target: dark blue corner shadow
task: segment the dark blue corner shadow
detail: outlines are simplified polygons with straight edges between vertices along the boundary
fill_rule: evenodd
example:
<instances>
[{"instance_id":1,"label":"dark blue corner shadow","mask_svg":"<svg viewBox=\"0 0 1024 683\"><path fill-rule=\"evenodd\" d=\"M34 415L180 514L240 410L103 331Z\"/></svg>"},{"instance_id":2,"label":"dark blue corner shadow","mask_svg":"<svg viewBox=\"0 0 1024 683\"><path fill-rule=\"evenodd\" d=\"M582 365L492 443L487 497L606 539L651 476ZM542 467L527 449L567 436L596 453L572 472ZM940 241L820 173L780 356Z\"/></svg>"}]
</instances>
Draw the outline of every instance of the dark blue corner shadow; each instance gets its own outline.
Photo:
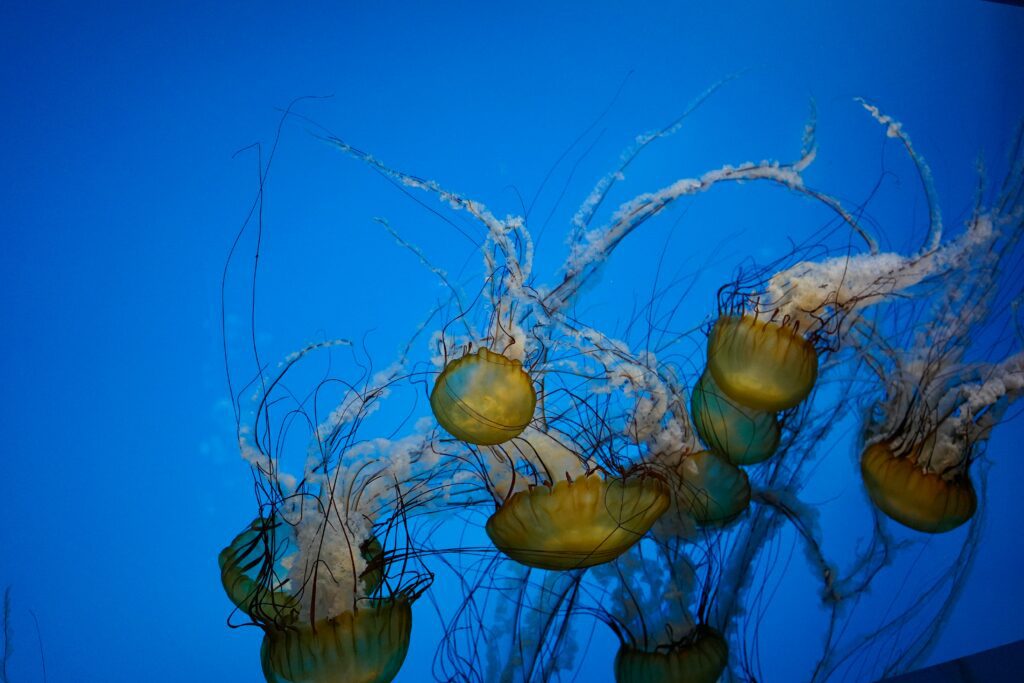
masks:
<instances>
[{"instance_id":1,"label":"dark blue corner shadow","mask_svg":"<svg viewBox=\"0 0 1024 683\"><path fill-rule=\"evenodd\" d=\"M1009 644L896 677L884 679L883 683L1015 683L1024 679L1024 640Z\"/></svg>"}]
</instances>

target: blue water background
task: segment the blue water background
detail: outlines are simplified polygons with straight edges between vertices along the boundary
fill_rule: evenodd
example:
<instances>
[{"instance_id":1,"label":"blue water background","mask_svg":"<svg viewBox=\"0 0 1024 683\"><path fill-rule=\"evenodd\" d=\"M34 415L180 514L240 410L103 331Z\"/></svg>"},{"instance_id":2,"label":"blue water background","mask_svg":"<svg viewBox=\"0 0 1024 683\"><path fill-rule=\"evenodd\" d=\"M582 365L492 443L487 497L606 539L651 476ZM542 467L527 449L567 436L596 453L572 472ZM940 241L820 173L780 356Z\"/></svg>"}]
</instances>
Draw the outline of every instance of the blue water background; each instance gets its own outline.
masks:
<instances>
[{"instance_id":1,"label":"blue water background","mask_svg":"<svg viewBox=\"0 0 1024 683\"><path fill-rule=\"evenodd\" d=\"M258 631L226 628L229 605L218 583L215 554L253 514L250 476L234 445L220 340L219 283L226 252L256 190L256 160L236 149L272 138L281 108L298 95L334 95L301 110L385 161L483 201L498 215L523 212L516 190L529 201L559 156L623 88L578 167L558 166L530 221L538 225L553 211L537 251L542 282L553 279L572 211L638 133L662 127L711 83L738 73L677 135L638 162L616 200L728 163L797 156L811 97L817 103L820 152L808 180L854 205L864 200L885 170L887 181L868 209L885 247L909 250L920 240L928 213L912 167L852 98L865 96L901 120L930 164L951 232L971 211L979 153L997 170L1024 105L1024 9L979 1L875 2L302 3L302 10L254 2L82 3L8 0L0 6L0 581L13 589L11 681L42 681L34 613L51 681L259 681ZM386 365L442 292L430 274L371 220L381 215L445 269L470 277L480 266L472 245L375 174L313 139L298 124L286 126L269 190L257 332L268 357L277 358L316 338L365 336L378 366ZM747 187L719 190L682 203L625 244L591 295L593 318L611 325L651 290L653 261L661 253L681 271L701 274L679 315L694 325L713 313L715 290L744 256L765 260L785 254L789 239L809 240L830 216L775 188ZM975 569L929 661L940 661L1024 637L1019 526L1024 422L998 428L991 443L987 522ZM836 443L813 494L833 506L821 521L830 534L860 533L843 519L866 512L849 441ZM768 680L791 681L798 656L769 656L820 639L821 624L779 611L763 630ZM426 681L438 632L423 602L409 657L398 681ZM774 600L812 610L817 588L797 549ZM599 628L584 658L582 680L609 680L614 637ZM433 589L438 600L459 599L451 585L440 582ZM228 325L241 349L245 310Z\"/></svg>"}]
</instances>

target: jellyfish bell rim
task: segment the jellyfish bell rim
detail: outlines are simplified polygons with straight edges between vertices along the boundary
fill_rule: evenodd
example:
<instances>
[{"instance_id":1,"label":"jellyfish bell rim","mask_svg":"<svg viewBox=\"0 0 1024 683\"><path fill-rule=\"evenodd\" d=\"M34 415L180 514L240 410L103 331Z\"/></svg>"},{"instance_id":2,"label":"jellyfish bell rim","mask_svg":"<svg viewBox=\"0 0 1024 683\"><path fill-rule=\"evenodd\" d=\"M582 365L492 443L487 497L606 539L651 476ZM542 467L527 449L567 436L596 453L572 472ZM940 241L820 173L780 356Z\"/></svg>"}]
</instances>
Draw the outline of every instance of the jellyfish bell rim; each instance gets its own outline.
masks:
<instances>
[{"instance_id":1,"label":"jellyfish bell rim","mask_svg":"<svg viewBox=\"0 0 1024 683\"><path fill-rule=\"evenodd\" d=\"M667 651L646 651L625 643L621 644L614 661L615 680L619 683L646 683L650 681L673 681L680 680L695 683L716 683L728 663L729 648L724 636L716 630L706 625L697 626L691 639L674 645Z\"/></svg>"},{"instance_id":2,"label":"jellyfish bell rim","mask_svg":"<svg viewBox=\"0 0 1024 683\"><path fill-rule=\"evenodd\" d=\"M946 533L963 525L975 514L977 507L977 495L969 476L965 472L951 479L946 479L938 474L926 471L916 463L921 451L898 457L887 442L879 442L864 448L860 460L861 475L871 502L889 518L902 525L919 532L933 534Z\"/></svg>"},{"instance_id":3,"label":"jellyfish bell rim","mask_svg":"<svg viewBox=\"0 0 1024 683\"><path fill-rule=\"evenodd\" d=\"M512 494L488 519L485 529L494 546L506 556L526 566L551 570L581 569L609 562L623 554L641 538L670 506L671 498L669 485L658 475L645 470L626 473L621 476L607 477L594 471L575 479L560 480L552 485L542 484ZM609 495L615 495L624 508L628 503L627 518L616 518L608 505ZM557 516L566 509L577 513L583 521L568 527L558 525L569 515ZM536 533L546 528L553 532L537 540Z\"/></svg>"},{"instance_id":4,"label":"jellyfish bell rim","mask_svg":"<svg viewBox=\"0 0 1024 683\"><path fill-rule=\"evenodd\" d=\"M442 428L454 437L467 443L480 446L493 446L505 443L520 435L531 423L536 409L537 395L532 378L523 367L522 362L481 346L446 364L439 374L430 393L430 403L433 415ZM451 389L448 379L463 368L478 361L508 368L517 381L526 378L522 386L529 390L527 418L522 422L510 425L500 423L482 414ZM463 417L476 422L479 428L475 431L456 421L448 406L462 412ZM447 407L442 398L447 399ZM514 374L517 369L520 375Z\"/></svg>"},{"instance_id":5,"label":"jellyfish bell rim","mask_svg":"<svg viewBox=\"0 0 1024 683\"><path fill-rule=\"evenodd\" d=\"M387 598L370 599L364 605L331 617L278 629L265 627L260 654L262 669L268 683L325 683L343 680L349 683L386 683L394 679L404 663L410 645L412 626L412 597L401 594ZM392 640L386 645L394 647L388 652L357 651L374 635ZM317 655L329 654L325 661L317 661Z\"/></svg>"},{"instance_id":6,"label":"jellyfish bell rim","mask_svg":"<svg viewBox=\"0 0 1024 683\"><path fill-rule=\"evenodd\" d=\"M813 343L798 332L794 326L761 319L749 312L742 315L722 315L715 321L707 341L707 368L719 388L732 399L743 406L757 410L777 412L793 408L803 401L812 391L818 376L818 354ZM776 368L785 365L800 381L787 388L779 381L779 376L766 377L764 367ZM758 349L766 349L776 356L767 366L751 362ZM724 358L727 353L733 361L738 351L742 358L727 370Z\"/></svg>"}]
</instances>

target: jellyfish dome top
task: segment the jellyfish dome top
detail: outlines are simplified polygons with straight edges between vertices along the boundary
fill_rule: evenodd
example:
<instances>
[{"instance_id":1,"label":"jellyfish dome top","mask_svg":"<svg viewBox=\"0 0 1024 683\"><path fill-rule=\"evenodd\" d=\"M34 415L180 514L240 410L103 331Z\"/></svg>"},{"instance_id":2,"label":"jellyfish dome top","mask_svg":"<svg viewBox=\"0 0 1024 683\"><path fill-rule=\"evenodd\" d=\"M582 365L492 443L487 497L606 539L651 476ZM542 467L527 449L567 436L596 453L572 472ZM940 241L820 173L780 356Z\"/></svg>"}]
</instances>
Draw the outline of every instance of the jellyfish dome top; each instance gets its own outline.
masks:
<instances>
[{"instance_id":1,"label":"jellyfish dome top","mask_svg":"<svg viewBox=\"0 0 1024 683\"><path fill-rule=\"evenodd\" d=\"M636 649L625 644L620 647L615 659L615 675L617 683L673 683L683 681L690 683L716 683L726 667L728 660L728 646L723 636L711 627L701 625L695 628L687 639L669 649L650 652Z\"/></svg>"},{"instance_id":2,"label":"jellyfish dome top","mask_svg":"<svg viewBox=\"0 0 1024 683\"><path fill-rule=\"evenodd\" d=\"M752 409L736 402L719 389L711 373L705 370L691 394L691 414L694 426L701 439L712 451L726 458L735 465L753 465L769 459L779 447L781 428L775 413Z\"/></svg>"},{"instance_id":3,"label":"jellyfish dome top","mask_svg":"<svg viewBox=\"0 0 1024 683\"><path fill-rule=\"evenodd\" d=\"M722 316L716 322L708 339L708 370L720 390L742 406L763 411L781 411L796 406L808 396L814 386L818 373L818 355L812 343L802 337L796 329L765 320L759 320L755 315L748 314L740 316Z\"/></svg>"},{"instance_id":4,"label":"jellyfish dome top","mask_svg":"<svg viewBox=\"0 0 1024 683\"><path fill-rule=\"evenodd\" d=\"M658 477L644 473L631 474L620 478L603 476L595 472L573 480L561 480L552 485L534 486L514 494L487 520L486 531L496 547L509 557L525 565L545 569L563 570L585 568L613 560L642 538L670 504L669 487Z\"/></svg>"},{"instance_id":5,"label":"jellyfish dome top","mask_svg":"<svg viewBox=\"0 0 1024 683\"><path fill-rule=\"evenodd\" d=\"M537 402L537 395L530 377L523 369L521 362L481 347L474 353L469 353L447 364L438 378L430 396L431 407L436 418L443 428L458 439L474 445L496 445L518 436L531 422Z\"/></svg>"}]
</instances>

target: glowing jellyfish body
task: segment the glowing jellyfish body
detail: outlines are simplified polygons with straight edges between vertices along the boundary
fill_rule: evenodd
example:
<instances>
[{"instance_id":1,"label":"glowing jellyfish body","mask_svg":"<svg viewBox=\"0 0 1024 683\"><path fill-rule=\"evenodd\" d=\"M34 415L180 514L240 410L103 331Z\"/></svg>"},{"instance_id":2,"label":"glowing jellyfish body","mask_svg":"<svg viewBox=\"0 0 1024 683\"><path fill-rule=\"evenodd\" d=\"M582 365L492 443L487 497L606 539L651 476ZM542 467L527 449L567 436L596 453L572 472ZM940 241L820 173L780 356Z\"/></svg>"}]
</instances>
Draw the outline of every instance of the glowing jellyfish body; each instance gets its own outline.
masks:
<instances>
[{"instance_id":1,"label":"glowing jellyfish body","mask_svg":"<svg viewBox=\"0 0 1024 683\"><path fill-rule=\"evenodd\" d=\"M589 567L611 561L626 551L642 537L670 505L669 487L660 479L648 476L606 479L594 473L573 480L559 481L552 486L542 485L512 495L487 522L486 531L496 547L513 560L528 566L545 569L564 570Z\"/></svg>"},{"instance_id":2,"label":"glowing jellyfish body","mask_svg":"<svg viewBox=\"0 0 1024 683\"><path fill-rule=\"evenodd\" d=\"M711 374L705 371L691 394L691 415L698 435L709 448L737 465L751 465L764 461L774 453L778 446L780 438L780 427L774 412L761 411L748 408L731 399L717 387Z\"/></svg>"},{"instance_id":3,"label":"glowing jellyfish body","mask_svg":"<svg viewBox=\"0 0 1024 683\"><path fill-rule=\"evenodd\" d=\"M229 598L238 608L259 624L271 623L282 626L292 623L298 618L298 600L283 589L284 582L277 579L274 574L273 549L275 545L273 531L281 526L271 520L257 518L220 553L218 559L223 587ZM267 588L268 583L274 587Z\"/></svg>"},{"instance_id":4,"label":"glowing jellyfish body","mask_svg":"<svg viewBox=\"0 0 1024 683\"><path fill-rule=\"evenodd\" d=\"M929 533L943 533L959 527L972 517L977 507L977 496L969 478L965 473L949 481L936 473L927 472L911 457L896 457L886 443L878 443L867 448L862 455L861 471L870 499L883 512L892 519L914 530Z\"/></svg>"},{"instance_id":5,"label":"glowing jellyfish body","mask_svg":"<svg viewBox=\"0 0 1024 683\"><path fill-rule=\"evenodd\" d=\"M448 364L438 378L430 397L433 414L443 428L458 439L475 445L497 445L518 436L528 425L533 415L536 404L536 393L531 380L519 361L513 360L482 347L475 353L468 354Z\"/></svg>"},{"instance_id":6,"label":"glowing jellyfish body","mask_svg":"<svg viewBox=\"0 0 1024 683\"><path fill-rule=\"evenodd\" d=\"M647 652L623 645L618 651L615 661L615 674L617 683L715 683L723 672L728 660L728 647L724 638L716 631L707 627L699 627L695 640L666 651Z\"/></svg>"},{"instance_id":7,"label":"glowing jellyfish body","mask_svg":"<svg viewBox=\"0 0 1024 683\"><path fill-rule=\"evenodd\" d=\"M737 403L756 410L777 412L796 406L811 392L817 377L818 367L817 353L812 344L790 328L759 320L750 314L741 317L723 316L716 321L708 341L708 369L718 387Z\"/></svg>"},{"instance_id":8,"label":"glowing jellyfish body","mask_svg":"<svg viewBox=\"0 0 1024 683\"><path fill-rule=\"evenodd\" d=\"M371 605L332 618L319 621L313 626L303 624L297 627L266 630L261 651L261 658L264 674L268 683L386 683L394 679L403 664L409 646L412 623L412 613L408 599L377 600Z\"/></svg>"},{"instance_id":9,"label":"glowing jellyfish body","mask_svg":"<svg viewBox=\"0 0 1024 683\"><path fill-rule=\"evenodd\" d=\"M681 485L676 493L678 504L701 526L724 525L736 518L749 506L751 491L747 474L724 458L711 451L702 451L686 456L678 466L677 471L681 478Z\"/></svg>"}]
</instances>

